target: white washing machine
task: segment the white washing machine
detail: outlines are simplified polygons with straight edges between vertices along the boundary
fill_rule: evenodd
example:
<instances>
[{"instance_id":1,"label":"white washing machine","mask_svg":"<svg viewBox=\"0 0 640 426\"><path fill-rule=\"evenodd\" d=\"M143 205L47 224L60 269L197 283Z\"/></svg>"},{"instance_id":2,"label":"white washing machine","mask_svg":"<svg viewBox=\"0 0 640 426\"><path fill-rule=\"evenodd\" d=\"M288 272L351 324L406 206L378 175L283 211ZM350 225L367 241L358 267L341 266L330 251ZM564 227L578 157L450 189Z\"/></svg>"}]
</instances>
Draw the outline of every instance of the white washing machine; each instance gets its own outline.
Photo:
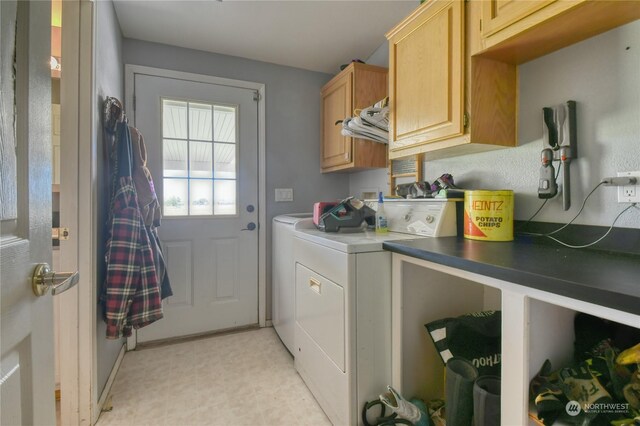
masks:
<instances>
[{"instance_id":1,"label":"white washing machine","mask_svg":"<svg viewBox=\"0 0 640 426\"><path fill-rule=\"evenodd\" d=\"M274 217L272 231L272 323L278 335L289 351L294 354L294 319L295 296L294 292L295 282L295 270L293 244L295 226L302 221L312 221L312 213L294 213Z\"/></svg>"}]
</instances>

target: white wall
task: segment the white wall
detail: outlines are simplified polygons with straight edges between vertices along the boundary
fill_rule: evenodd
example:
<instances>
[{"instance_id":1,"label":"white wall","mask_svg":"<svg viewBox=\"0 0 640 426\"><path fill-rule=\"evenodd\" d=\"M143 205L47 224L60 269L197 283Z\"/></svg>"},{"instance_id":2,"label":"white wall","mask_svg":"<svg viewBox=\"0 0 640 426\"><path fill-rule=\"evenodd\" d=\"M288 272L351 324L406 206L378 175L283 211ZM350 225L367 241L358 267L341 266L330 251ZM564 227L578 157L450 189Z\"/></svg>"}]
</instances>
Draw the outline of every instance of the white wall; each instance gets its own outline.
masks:
<instances>
[{"instance_id":1,"label":"white wall","mask_svg":"<svg viewBox=\"0 0 640 426\"><path fill-rule=\"evenodd\" d=\"M263 83L266 85L266 181L267 245L267 318L271 318L271 221L274 216L285 213L300 212L312 212L313 202L321 200L333 200L345 197L348 193L349 177L344 174L320 174L320 89L330 79L331 75L242 58L129 39L124 39L123 58L126 63ZM274 203L274 188L294 188L294 202ZM153 145L147 142L147 149L153 149Z\"/></svg>"},{"instance_id":2,"label":"white wall","mask_svg":"<svg viewBox=\"0 0 640 426\"><path fill-rule=\"evenodd\" d=\"M106 220L109 201L109 178L104 176L107 159L104 154L102 126L102 105L106 96L113 96L123 100L124 90L124 84L122 54L122 37L120 27L111 1L96 1L96 63L95 82L96 92L95 119L94 126L97 144L95 151L98 159L97 166L98 205L96 222L98 229L97 248L97 275L96 280L97 296L100 297L100 289L105 277L106 269L104 258L105 241L102 227ZM106 325L103 319L102 310L98 302L97 335L97 361L98 393L102 392L121 348L124 343L124 339L112 340L106 340Z\"/></svg>"},{"instance_id":3,"label":"white wall","mask_svg":"<svg viewBox=\"0 0 640 426\"><path fill-rule=\"evenodd\" d=\"M518 147L496 151L425 162L425 180L432 181L445 172L451 173L460 187L480 189L513 189L516 194L515 217L525 221L542 203L537 197L537 183L539 176L539 159L542 146L542 107L577 100L578 140L579 158L571 164L572 188L572 208L567 212L563 212L561 196L551 200L535 220L546 222L566 222L576 214L585 196L604 176L614 176L616 172L640 170L640 33L640 20L629 24L519 66L519 102ZM594 225L609 225L617 214L625 205L618 205L615 188L601 187L590 199L585 210L574 223ZM387 178L385 169L350 175L350 192L358 194L362 187L385 187ZM633 209L620 218L615 226L640 228L640 212ZM372 57L380 59L378 50Z\"/></svg>"}]
</instances>

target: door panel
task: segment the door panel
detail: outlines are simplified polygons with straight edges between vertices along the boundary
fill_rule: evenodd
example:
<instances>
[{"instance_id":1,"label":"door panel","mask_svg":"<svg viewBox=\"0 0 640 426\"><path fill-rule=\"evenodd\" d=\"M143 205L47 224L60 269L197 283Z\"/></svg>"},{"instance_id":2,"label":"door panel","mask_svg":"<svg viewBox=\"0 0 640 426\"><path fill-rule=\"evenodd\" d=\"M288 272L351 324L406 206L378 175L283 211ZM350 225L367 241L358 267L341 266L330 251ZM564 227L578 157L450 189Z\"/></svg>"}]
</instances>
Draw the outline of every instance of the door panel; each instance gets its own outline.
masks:
<instances>
[{"instance_id":1,"label":"door panel","mask_svg":"<svg viewBox=\"0 0 640 426\"><path fill-rule=\"evenodd\" d=\"M168 271L174 294L164 301L164 319L138 331L137 338L141 342L201 333L258 323L258 230L244 230L250 222L257 223L258 209L248 212L247 205L258 206L257 175L257 106L253 90L155 76L136 74L134 79L136 105L135 124L144 136L148 154L148 162L163 209L163 220L158 232L168 261Z\"/></svg>"},{"instance_id":2,"label":"door panel","mask_svg":"<svg viewBox=\"0 0 640 426\"><path fill-rule=\"evenodd\" d=\"M193 302L193 289L192 272L193 268L192 245L190 241L174 241L163 244L165 258L167 262L167 269L170 273L173 294L172 298L168 298L166 303L176 307L181 305L192 306Z\"/></svg>"},{"instance_id":3,"label":"door panel","mask_svg":"<svg viewBox=\"0 0 640 426\"><path fill-rule=\"evenodd\" d=\"M352 159L352 155L351 148L352 138L343 136L341 133L342 126L334 124L339 120L343 120L352 115L352 87L353 73L348 73L334 84L330 87L325 89L322 94L322 159L321 166L324 168L351 163Z\"/></svg>"},{"instance_id":4,"label":"door panel","mask_svg":"<svg viewBox=\"0 0 640 426\"><path fill-rule=\"evenodd\" d=\"M390 74L391 84L390 101L391 105L390 146L391 150L413 145L428 143L463 134L463 95L464 45L463 36L464 2L454 1L452 2L435 2L421 16L390 39Z\"/></svg>"},{"instance_id":5,"label":"door panel","mask_svg":"<svg viewBox=\"0 0 640 426\"><path fill-rule=\"evenodd\" d=\"M37 297L32 292L30 279L35 263L51 262L51 106L50 71L47 66L50 55L50 1L18 1L0 1L1 38L0 69L0 160L1 164L0 209L0 325L0 425L55 424L54 385L54 356L52 295Z\"/></svg>"},{"instance_id":6,"label":"door panel","mask_svg":"<svg viewBox=\"0 0 640 426\"><path fill-rule=\"evenodd\" d=\"M211 285L213 289L213 295L212 299L216 302L226 300L233 300L239 297L237 285L238 258L240 255L239 250L238 239L235 238L231 239L210 239L210 252L215 266L212 276Z\"/></svg>"},{"instance_id":7,"label":"door panel","mask_svg":"<svg viewBox=\"0 0 640 426\"><path fill-rule=\"evenodd\" d=\"M526 1L520 0L489 0L482 3L482 35L485 37L490 35L524 18L557 0L530 0Z\"/></svg>"}]
</instances>

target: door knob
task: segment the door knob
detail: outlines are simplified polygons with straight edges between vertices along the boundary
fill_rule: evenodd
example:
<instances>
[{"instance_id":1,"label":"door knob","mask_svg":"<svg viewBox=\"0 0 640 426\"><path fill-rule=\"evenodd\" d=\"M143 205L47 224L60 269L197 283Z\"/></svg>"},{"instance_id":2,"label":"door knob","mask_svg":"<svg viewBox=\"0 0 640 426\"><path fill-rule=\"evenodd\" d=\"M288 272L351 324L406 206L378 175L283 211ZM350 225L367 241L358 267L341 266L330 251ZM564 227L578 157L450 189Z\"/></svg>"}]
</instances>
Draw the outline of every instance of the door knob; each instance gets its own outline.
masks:
<instances>
[{"instance_id":1,"label":"door knob","mask_svg":"<svg viewBox=\"0 0 640 426\"><path fill-rule=\"evenodd\" d=\"M253 222L251 222L247 224L247 228L241 229L243 231L247 230L252 231L256 229L256 224Z\"/></svg>"},{"instance_id":2,"label":"door knob","mask_svg":"<svg viewBox=\"0 0 640 426\"><path fill-rule=\"evenodd\" d=\"M51 271L50 266L46 263L43 263L36 265L32 278L32 287L33 291L36 296L44 296L52 288L52 295L56 295L61 293L76 285L79 280L79 273L78 271L71 273L58 273Z\"/></svg>"}]
</instances>

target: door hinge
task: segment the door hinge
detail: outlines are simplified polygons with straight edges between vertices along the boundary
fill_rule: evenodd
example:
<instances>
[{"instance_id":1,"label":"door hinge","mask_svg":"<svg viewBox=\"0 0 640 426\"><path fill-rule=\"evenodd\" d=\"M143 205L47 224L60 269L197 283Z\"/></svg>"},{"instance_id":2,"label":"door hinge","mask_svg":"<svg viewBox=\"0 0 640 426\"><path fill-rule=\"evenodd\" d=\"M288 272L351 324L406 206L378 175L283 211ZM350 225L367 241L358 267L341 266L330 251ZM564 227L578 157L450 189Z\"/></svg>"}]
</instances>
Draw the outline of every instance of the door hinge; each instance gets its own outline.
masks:
<instances>
[{"instance_id":1,"label":"door hinge","mask_svg":"<svg viewBox=\"0 0 640 426\"><path fill-rule=\"evenodd\" d=\"M253 100L256 101L260 101L262 98L261 93L260 95L259 91L255 91L254 94Z\"/></svg>"},{"instance_id":2,"label":"door hinge","mask_svg":"<svg viewBox=\"0 0 640 426\"><path fill-rule=\"evenodd\" d=\"M465 112L463 115L463 127L466 128L469 126L469 118L468 113Z\"/></svg>"},{"instance_id":3,"label":"door hinge","mask_svg":"<svg viewBox=\"0 0 640 426\"><path fill-rule=\"evenodd\" d=\"M60 227L58 228L52 228L52 239L55 240L69 240L70 233L69 232L69 228L64 227Z\"/></svg>"}]
</instances>

